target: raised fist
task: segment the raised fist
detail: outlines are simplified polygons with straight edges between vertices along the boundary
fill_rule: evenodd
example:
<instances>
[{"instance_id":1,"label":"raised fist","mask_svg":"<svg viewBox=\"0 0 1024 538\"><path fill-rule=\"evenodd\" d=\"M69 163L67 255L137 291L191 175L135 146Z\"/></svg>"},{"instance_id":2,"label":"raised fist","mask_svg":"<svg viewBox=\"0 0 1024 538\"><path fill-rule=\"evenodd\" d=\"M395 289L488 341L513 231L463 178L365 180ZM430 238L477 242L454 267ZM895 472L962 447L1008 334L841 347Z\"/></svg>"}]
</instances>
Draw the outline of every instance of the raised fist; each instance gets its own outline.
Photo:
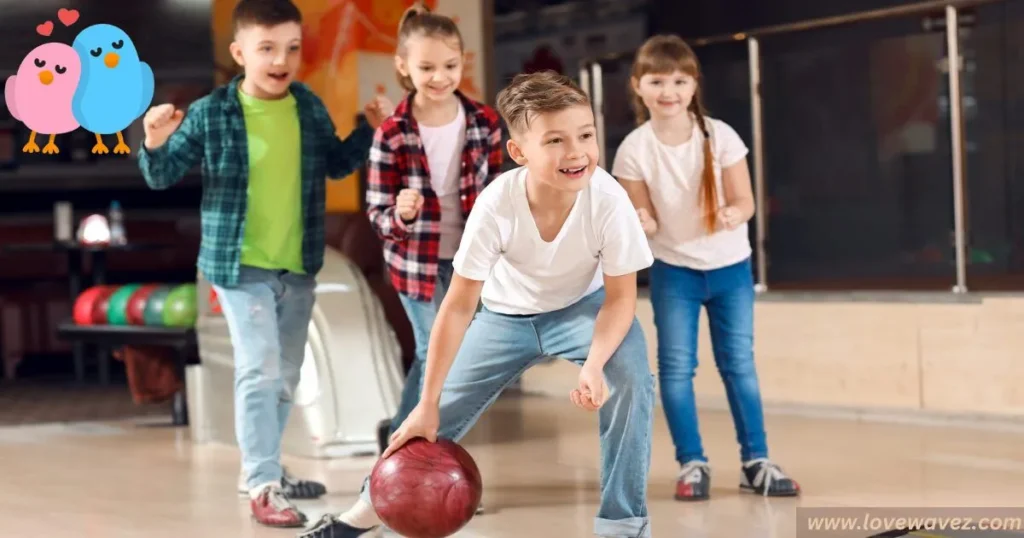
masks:
<instances>
[{"instance_id":1,"label":"raised fist","mask_svg":"<svg viewBox=\"0 0 1024 538\"><path fill-rule=\"evenodd\" d=\"M178 109L172 104L163 104L151 108L146 114L143 122L145 134L145 146L149 149L154 149L162 146L180 125L184 117L184 112Z\"/></svg>"}]
</instances>

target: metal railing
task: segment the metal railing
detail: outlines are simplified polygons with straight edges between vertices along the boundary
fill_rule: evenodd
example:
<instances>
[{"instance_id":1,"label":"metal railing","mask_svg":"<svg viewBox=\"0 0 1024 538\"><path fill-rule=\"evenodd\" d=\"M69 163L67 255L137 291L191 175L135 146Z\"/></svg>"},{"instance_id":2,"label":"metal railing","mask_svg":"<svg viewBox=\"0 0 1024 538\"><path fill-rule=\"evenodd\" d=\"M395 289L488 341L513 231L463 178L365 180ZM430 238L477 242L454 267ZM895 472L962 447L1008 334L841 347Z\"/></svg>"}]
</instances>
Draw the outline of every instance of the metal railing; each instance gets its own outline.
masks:
<instances>
[{"instance_id":1,"label":"metal railing","mask_svg":"<svg viewBox=\"0 0 1024 538\"><path fill-rule=\"evenodd\" d=\"M695 49L712 45L747 41L750 81L751 116L753 129L752 151L754 156L753 176L757 210L755 214L757 265L757 291L767 291L767 254L765 245L768 235L765 206L765 176L762 109L760 40L765 37L894 18L944 13L947 51L949 62L950 133L952 141L952 176L956 272L956 283L951 290L955 293L966 293L966 251L964 194L965 172L965 150L961 74L963 60L960 54L959 19L961 10L989 4L1005 3L1011 0L931 0L918 3L766 27L744 32L719 35L689 40ZM635 52L610 54L581 61L580 84L591 98L595 112L600 147L604 149L606 140L602 62L615 62L631 59ZM599 163L605 169L606 151L602 151Z\"/></svg>"}]
</instances>

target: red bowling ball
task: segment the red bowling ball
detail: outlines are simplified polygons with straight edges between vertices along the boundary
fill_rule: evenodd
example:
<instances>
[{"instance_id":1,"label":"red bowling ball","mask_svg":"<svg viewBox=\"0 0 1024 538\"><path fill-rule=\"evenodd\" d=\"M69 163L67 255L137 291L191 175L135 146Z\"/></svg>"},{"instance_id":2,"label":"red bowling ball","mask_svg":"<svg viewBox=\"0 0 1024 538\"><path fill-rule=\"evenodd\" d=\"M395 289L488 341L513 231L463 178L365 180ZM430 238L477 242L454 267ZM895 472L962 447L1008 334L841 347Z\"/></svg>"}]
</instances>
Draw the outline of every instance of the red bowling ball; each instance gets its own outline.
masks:
<instances>
[{"instance_id":1,"label":"red bowling ball","mask_svg":"<svg viewBox=\"0 0 1024 538\"><path fill-rule=\"evenodd\" d=\"M370 481L371 502L377 514L387 527L406 538L443 538L454 534L471 520L481 501L482 481L478 467L468 452L455 442L439 438L435 444L421 438L410 441L385 459L379 460L371 472Z\"/></svg>"},{"instance_id":2,"label":"red bowling ball","mask_svg":"<svg viewBox=\"0 0 1024 538\"><path fill-rule=\"evenodd\" d=\"M79 294L73 306L73 320L78 325L89 325L102 324L106 323L106 309L108 306L109 298L116 290L117 286L99 285L90 288Z\"/></svg>"}]
</instances>

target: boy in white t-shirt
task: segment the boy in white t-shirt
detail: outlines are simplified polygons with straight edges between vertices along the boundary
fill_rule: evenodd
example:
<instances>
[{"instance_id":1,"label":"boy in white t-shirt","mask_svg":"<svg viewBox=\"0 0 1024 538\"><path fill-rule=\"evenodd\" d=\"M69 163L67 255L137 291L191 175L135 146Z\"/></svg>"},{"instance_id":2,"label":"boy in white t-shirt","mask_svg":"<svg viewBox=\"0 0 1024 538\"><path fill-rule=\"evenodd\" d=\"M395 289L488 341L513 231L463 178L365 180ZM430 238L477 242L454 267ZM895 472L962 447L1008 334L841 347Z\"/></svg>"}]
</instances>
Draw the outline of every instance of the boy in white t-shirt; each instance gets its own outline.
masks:
<instances>
[{"instance_id":1,"label":"boy in white t-shirt","mask_svg":"<svg viewBox=\"0 0 1024 538\"><path fill-rule=\"evenodd\" d=\"M624 138L617 151L612 170L628 192L651 239L655 261L649 273L651 299L657 332L660 393L681 469L674 497L683 501L705 500L710 497L710 467L702 446L692 379L696 369L699 319L702 307L707 310L715 361L726 390L740 448L742 490L769 496L796 496L800 485L769 459L759 385L753 354L754 291L747 224L755 209L746 160L747 147L728 124L706 116L700 99L699 64L691 48L677 36L653 36L638 50L632 73L635 107L642 124Z\"/></svg>"},{"instance_id":2,"label":"boy in white t-shirt","mask_svg":"<svg viewBox=\"0 0 1024 538\"><path fill-rule=\"evenodd\" d=\"M415 437L461 439L504 389L529 368L548 357L559 357L581 365L578 387L571 392L571 401L582 409L599 412L602 470L601 501L594 532L601 537L650 537L646 500L654 390L653 378L648 365L645 339L636 317L636 273L654 261L641 225L624 189L609 174L597 167L599 153L593 114L587 96L569 78L548 72L517 76L498 96L498 108L510 129L509 154L521 167L502 174L480 194L467 222L461 245L454 259L454 275L431 332L421 401L392 437L384 458ZM380 523L369 502L368 480L356 505L341 516L326 516L301 537L359 537ZM481 297L484 307L474 316Z\"/></svg>"}]
</instances>

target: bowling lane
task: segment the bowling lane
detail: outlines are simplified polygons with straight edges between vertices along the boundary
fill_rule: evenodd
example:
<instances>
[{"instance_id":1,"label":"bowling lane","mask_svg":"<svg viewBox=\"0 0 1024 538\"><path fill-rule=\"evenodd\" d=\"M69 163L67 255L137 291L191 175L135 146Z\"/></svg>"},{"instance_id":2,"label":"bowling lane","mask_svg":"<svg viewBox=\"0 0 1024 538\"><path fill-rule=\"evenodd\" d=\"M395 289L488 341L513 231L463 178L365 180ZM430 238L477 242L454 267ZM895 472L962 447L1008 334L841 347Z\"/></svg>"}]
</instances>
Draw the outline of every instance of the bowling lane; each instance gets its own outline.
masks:
<instances>
[{"instance_id":1,"label":"bowling lane","mask_svg":"<svg viewBox=\"0 0 1024 538\"><path fill-rule=\"evenodd\" d=\"M702 412L702 432L713 470L711 502L681 504L670 499L676 472L670 440L659 409L656 425L649 503L655 537L771 538L796 536L796 509L800 506L1014 506L1024 497L1024 434L896 424L875 424L843 420L769 415L767 422L773 457L802 484L806 495L799 499L765 499L736 491L739 475L734 430L728 412ZM238 454L232 447L192 444L185 429L158 427L137 421L94 424L51 424L0 428L0 458L9 487L0 489L0 536L62 536L72 529L75 536L112 538L247 537L292 537L295 531L267 529L252 523L246 501L235 494ZM590 538L598 497L596 416L576 409L566 400L510 395L489 412L464 444L482 468L488 514L475 518L458 538L520 538L524 536ZM372 457L329 461L285 459L294 472L325 481L332 493L317 501L299 503L310 518L347 507L355 498L360 479L374 464Z\"/></svg>"}]
</instances>

